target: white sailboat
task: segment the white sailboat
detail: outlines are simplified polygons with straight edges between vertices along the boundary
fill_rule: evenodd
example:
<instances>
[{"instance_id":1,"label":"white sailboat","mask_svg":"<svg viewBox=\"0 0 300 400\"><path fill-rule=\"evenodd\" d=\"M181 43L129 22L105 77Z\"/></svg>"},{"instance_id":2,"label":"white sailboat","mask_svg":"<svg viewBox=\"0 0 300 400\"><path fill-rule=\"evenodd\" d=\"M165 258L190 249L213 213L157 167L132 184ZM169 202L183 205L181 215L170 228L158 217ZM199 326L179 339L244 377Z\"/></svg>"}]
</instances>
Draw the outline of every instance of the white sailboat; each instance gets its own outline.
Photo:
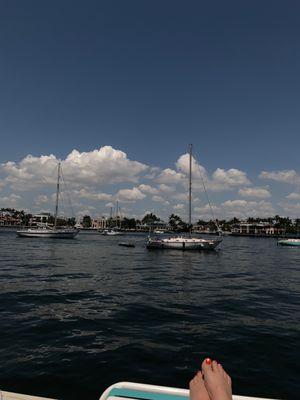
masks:
<instances>
[{"instance_id":1,"label":"white sailboat","mask_svg":"<svg viewBox=\"0 0 300 400\"><path fill-rule=\"evenodd\" d=\"M121 231L121 215L119 215L120 207L119 208L119 203L117 200L116 205L116 211L115 226L110 228L106 228L106 229L100 231L101 235L110 236L117 236L124 235L124 233L125 232ZM110 220L112 220L112 207L111 210L111 215Z\"/></svg>"},{"instance_id":2,"label":"white sailboat","mask_svg":"<svg viewBox=\"0 0 300 400\"><path fill-rule=\"evenodd\" d=\"M191 230L189 236L183 236L164 238L152 237L149 235L147 243L147 249L168 249L191 250L213 250L223 241L221 236L216 239L205 239L191 236ZM191 228L192 224L191 220L191 216L192 180L192 144L189 147L189 205L189 227Z\"/></svg>"},{"instance_id":3,"label":"white sailboat","mask_svg":"<svg viewBox=\"0 0 300 400\"><path fill-rule=\"evenodd\" d=\"M58 228L57 225L58 212L59 196L60 187L61 169L61 165L59 162L58 167L58 171L56 191L56 197L55 214L54 223L53 227L47 226L37 227L33 227L21 229L17 231L17 235L21 237L29 237L40 238L44 237L49 238L62 238L64 239L69 238L73 238L79 233L78 229L72 228Z\"/></svg>"}]
</instances>

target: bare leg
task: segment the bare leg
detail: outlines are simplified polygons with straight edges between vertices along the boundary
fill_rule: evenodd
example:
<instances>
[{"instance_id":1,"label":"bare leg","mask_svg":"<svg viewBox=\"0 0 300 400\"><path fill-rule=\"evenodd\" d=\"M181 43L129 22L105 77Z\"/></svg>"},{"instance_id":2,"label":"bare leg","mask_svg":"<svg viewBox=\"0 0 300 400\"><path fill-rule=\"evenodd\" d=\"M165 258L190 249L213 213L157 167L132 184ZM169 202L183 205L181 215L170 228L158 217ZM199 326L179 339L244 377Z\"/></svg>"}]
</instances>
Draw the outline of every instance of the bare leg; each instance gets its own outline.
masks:
<instances>
[{"instance_id":1,"label":"bare leg","mask_svg":"<svg viewBox=\"0 0 300 400\"><path fill-rule=\"evenodd\" d=\"M190 400L210 400L209 396L205 387L202 374L201 371L198 371L194 378L190 381L189 385L190 391Z\"/></svg>"},{"instance_id":2,"label":"bare leg","mask_svg":"<svg viewBox=\"0 0 300 400\"><path fill-rule=\"evenodd\" d=\"M210 398L210 400L232 400L231 378L229 376L224 370L222 366L218 363L209 359L205 359L202 364L202 370L204 381L204 383Z\"/></svg>"}]
</instances>

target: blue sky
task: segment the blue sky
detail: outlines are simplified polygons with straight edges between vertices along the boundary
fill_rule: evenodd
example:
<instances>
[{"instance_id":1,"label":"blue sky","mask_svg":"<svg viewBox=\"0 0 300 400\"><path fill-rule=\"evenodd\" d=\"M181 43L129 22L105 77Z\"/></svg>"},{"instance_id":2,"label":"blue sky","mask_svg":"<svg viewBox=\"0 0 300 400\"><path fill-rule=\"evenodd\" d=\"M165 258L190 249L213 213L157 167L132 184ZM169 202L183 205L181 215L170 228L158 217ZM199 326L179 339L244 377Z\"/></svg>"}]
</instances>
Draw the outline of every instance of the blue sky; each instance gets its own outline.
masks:
<instances>
[{"instance_id":1,"label":"blue sky","mask_svg":"<svg viewBox=\"0 0 300 400\"><path fill-rule=\"evenodd\" d=\"M174 210L185 216L185 160L180 158L186 151L188 142L194 144L196 158L203 170L217 215L221 217L280 214L298 216L300 212L299 170L300 120L299 112L300 28L298 18L300 10L300 2L264 1L150 1L54 1L50 2L12 0L1 2L0 23L0 163L0 207L13 206L30 210L53 209L51 180L57 159L66 160L66 177L70 182L76 213L89 212L94 215L104 214L118 198L127 215L140 215L151 210L165 217ZM205 197L195 181L195 217L208 217ZM176 182L160 176L168 168L178 174ZM116 160L124 152L125 158L120 166ZM77 166L82 173L73 173ZM38 174L49 177L43 181ZM55 158L41 159L52 154ZM96 176L89 179L92 170Z\"/></svg>"}]
</instances>

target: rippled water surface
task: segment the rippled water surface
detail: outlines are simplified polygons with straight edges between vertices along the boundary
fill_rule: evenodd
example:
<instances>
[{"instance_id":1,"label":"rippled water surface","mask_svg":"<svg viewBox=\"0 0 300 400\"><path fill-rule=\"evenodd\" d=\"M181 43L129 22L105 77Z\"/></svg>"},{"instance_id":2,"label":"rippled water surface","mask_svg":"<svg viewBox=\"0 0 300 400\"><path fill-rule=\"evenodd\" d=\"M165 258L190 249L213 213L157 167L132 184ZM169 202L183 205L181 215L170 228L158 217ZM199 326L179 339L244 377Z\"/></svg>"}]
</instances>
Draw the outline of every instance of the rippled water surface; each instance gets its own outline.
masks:
<instances>
[{"instance_id":1,"label":"rippled water surface","mask_svg":"<svg viewBox=\"0 0 300 400\"><path fill-rule=\"evenodd\" d=\"M171 251L149 251L145 249L145 235L131 235L130 240L135 242L136 248L124 248L117 245L121 238L101 236L95 233L81 233L76 240L31 239L16 238L14 232L0 232L1 267L0 272L0 361L0 385L2 389L63 399L96 399L108 385L121 380L185 387L205 356L213 357L222 363L232 376L235 393L287 399L299 399L300 337L300 248L277 247L274 239L225 238L218 251L207 253Z\"/></svg>"}]
</instances>

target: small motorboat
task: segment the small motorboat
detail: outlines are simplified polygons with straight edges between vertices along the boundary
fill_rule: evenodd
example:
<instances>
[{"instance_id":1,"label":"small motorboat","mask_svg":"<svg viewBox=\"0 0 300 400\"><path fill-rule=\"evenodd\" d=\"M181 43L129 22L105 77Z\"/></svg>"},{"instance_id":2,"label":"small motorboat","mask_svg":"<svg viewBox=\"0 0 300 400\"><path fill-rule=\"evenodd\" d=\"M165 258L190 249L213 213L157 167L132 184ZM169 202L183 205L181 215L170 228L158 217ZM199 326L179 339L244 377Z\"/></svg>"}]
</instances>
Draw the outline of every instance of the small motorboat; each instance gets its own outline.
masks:
<instances>
[{"instance_id":1,"label":"small motorboat","mask_svg":"<svg viewBox=\"0 0 300 400\"><path fill-rule=\"evenodd\" d=\"M298 239L289 238L291 239L279 239L277 243L278 245L285 246L300 246L300 241L299 237Z\"/></svg>"}]
</instances>

